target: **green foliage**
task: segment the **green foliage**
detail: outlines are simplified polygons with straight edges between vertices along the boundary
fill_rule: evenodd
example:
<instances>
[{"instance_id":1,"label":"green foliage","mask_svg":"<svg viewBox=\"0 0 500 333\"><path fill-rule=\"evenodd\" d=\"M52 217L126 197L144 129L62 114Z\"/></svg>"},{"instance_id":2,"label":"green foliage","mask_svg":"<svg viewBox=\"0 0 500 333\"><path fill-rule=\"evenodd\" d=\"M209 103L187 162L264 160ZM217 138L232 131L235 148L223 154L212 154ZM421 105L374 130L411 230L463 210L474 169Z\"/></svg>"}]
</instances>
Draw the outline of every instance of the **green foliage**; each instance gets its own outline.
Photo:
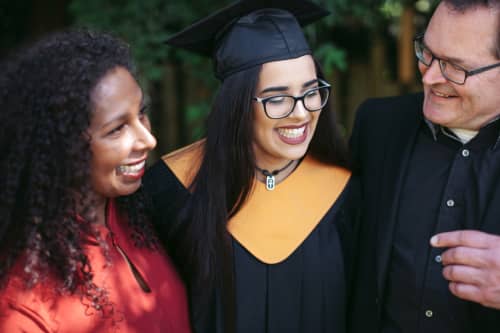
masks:
<instances>
[{"instance_id":1,"label":"green foliage","mask_svg":"<svg viewBox=\"0 0 500 333\"><path fill-rule=\"evenodd\" d=\"M383 3L380 9L381 12L385 17L390 18L398 17L402 14L403 10L403 4L399 1L388 0Z\"/></svg>"},{"instance_id":2,"label":"green foliage","mask_svg":"<svg viewBox=\"0 0 500 333\"><path fill-rule=\"evenodd\" d=\"M131 45L133 52L143 76L150 81L160 81L163 75L163 66L167 60L177 56L176 52L168 49L164 43L168 36L190 23L196 18L206 14L205 12L217 5L217 1L198 0L194 2L186 1L142 0L119 1L85 0L71 0L69 10L78 26L84 26L111 32L127 40ZM183 58L189 61L195 59L191 54L184 54Z\"/></svg>"},{"instance_id":3,"label":"green foliage","mask_svg":"<svg viewBox=\"0 0 500 333\"><path fill-rule=\"evenodd\" d=\"M165 29L162 26L162 15L165 11L167 6L165 1L156 0L142 1L132 1L124 2L120 1L76 0L70 3L69 9L75 18L76 24L101 30L110 31L120 36L126 40L131 44L134 55L140 65L141 73L149 80L159 80L161 77L161 73L156 65L162 60L166 58L167 53L165 48L154 47L161 43L167 36Z\"/></svg>"},{"instance_id":4,"label":"green foliage","mask_svg":"<svg viewBox=\"0 0 500 333\"><path fill-rule=\"evenodd\" d=\"M335 42L337 35L333 32L338 30L345 31L368 29L374 29L381 23L381 14L379 9L383 2L393 0L359 0L355 1L347 0L316 0L316 2L331 12L331 15L311 26L306 28L306 32L308 39L313 47L315 55L323 66L326 75L330 75L334 69L338 69L342 71L346 70L348 66L347 45L340 46ZM356 41L351 41L351 43L356 43Z\"/></svg>"},{"instance_id":5,"label":"green foliage","mask_svg":"<svg viewBox=\"0 0 500 333\"><path fill-rule=\"evenodd\" d=\"M330 76L335 68L342 70L347 70L347 65L346 54L344 50L337 48L329 43L325 43L318 47L315 52L315 55L321 63L326 76Z\"/></svg>"},{"instance_id":6,"label":"green foliage","mask_svg":"<svg viewBox=\"0 0 500 333\"><path fill-rule=\"evenodd\" d=\"M372 26L376 23L379 15L378 8L384 0L359 0L355 1L349 0L324 0L320 1L315 1L329 10L333 14L324 20L329 27L343 25L354 20L359 22L363 25Z\"/></svg>"},{"instance_id":7,"label":"green foliage","mask_svg":"<svg viewBox=\"0 0 500 333\"><path fill-rule=\"evenodd\" d=\"M191 136L188 141L192 142L198 140L202 138L204 134L204 120L208 114L210 110L210 106L205 102L198 102L200 103L190 104L186 109L186 120L188 125L191 129Z\"/></svg>"},{"instance_id":8,"label":"green foliage","mask_svg":"<svg viewBox=\"0 0 500 333\"><path fill-rule=\"evenodd\" d=\"M429 14L439 1L437 0L384 0L380 6L380 12L382 17L389 19L399 18L402 13L405 6L409 6L414 8L418 12L426 14Z\"/></svg>"}]
</instances>

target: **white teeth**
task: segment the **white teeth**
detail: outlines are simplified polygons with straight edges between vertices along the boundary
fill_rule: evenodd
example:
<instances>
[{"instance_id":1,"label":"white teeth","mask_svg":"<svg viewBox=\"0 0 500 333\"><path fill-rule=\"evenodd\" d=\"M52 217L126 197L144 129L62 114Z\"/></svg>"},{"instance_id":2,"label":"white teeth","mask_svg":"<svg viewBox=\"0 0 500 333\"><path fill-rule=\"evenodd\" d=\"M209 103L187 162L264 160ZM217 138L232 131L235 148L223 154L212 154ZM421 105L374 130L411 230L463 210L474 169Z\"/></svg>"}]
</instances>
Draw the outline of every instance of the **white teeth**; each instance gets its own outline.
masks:
<instances>
[{"instance_id":1,"label":"white teeth","mask_svg":"<svg viewBox=\"0 0 500 333\"><path fill-rule=\"evenodd\" d=\"M122 173L123 174L133 174L138 172L143 169L145 165L145 161L143 161L133 165L122 165L118 167L117 168L118 172Z\"/></svg>"},{"instance_id":2,"label":"white teeth","mask_svg":"<svg viewBox=\"0 0 500 333\"><path fill-rule=\"evenodd\" d=\"M305 126L298 128L278 128L278 133L282 136L286 137L287 138L297 138L303 135L303 134L305 130Z\"/></svg>"},{"instance_id":3,"label":"white teeth","mask_svg":"<svg viewBox=\"0 0 500 333\"><path fill-rule=\"evenodd\" d=\"M450 95L445 94L435 91L434 90L434 94L440 97L450 97Z\"/></svg>"}]
</instances>

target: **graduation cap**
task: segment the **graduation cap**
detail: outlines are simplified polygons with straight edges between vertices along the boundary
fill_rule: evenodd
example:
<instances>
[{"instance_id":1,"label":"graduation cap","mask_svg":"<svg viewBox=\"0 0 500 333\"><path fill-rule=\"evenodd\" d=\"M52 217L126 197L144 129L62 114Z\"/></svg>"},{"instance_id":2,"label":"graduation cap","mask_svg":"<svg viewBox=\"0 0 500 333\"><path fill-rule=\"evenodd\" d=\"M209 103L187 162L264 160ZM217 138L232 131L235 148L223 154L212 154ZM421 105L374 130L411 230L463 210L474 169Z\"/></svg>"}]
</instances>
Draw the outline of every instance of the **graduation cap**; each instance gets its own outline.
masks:
<instances>
[{"instance_id":1,"label":"graduation cap","mask_svg":"<svg viewBox=\"0 0 500 333\"><path fill-rule=\"evenodd\" d=\"M231 74L268 62L295 58L311 53L309 46L305 38L301 27L313 22L329 14L329 12L317 5L309 1L299 0L240 0L200 20L178 33L172 36L165 42L169 45L182 48L204 56L212 57L214 61L215 76L222 81Z\"/></svg>"}]
</instances>

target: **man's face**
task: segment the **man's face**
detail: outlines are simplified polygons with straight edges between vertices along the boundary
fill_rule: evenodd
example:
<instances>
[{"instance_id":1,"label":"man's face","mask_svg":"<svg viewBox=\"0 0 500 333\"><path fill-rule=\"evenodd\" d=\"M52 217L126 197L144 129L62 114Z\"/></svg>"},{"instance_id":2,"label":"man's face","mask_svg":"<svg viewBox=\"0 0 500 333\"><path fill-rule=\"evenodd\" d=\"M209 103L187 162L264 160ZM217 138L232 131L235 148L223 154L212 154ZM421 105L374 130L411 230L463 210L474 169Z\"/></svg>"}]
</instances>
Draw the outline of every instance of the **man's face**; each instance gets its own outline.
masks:
<instances>
[{"instance_id":1,"label":"man's face","mask_svg":"<svg viewBox=\"0 0 500 333\"><path fill-rule=\"evenodd\" d=\"M419 69L422 75L425 97L423 111L426 118L435 123L451 128L457 128L477 130L500 114L500 67L472 76L468 77L464 85L458 85L447 80L441 73L438 61L434 60L429 68L419 62ZM424 43L435 56L462 67L469 71L481 67L494 64L500 61L495 55L498 21L498 12L484 7L470 9L463 13L455 11L446 5L441 3L432 17L424 37Z\"/></svg>"}]
</instances>

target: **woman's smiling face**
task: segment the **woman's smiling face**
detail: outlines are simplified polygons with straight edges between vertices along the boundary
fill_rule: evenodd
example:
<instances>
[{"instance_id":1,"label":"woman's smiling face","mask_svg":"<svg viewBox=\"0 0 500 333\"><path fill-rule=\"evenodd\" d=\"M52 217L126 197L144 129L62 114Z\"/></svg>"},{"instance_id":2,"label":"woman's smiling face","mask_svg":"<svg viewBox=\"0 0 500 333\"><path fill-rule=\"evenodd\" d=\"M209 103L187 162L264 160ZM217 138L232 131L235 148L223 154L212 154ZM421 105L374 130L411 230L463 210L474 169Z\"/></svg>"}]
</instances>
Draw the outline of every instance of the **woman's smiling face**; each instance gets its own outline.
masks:
<instances>
[{"instance_id":1,"label":"woman's smiling face","mask_svg":"<svg viewBox=\"0 0 500 333\"><path fill-rule=\"evenodd\" d=\"M140 186L145 167L145 163L148 152L155 147L156 141L150 132L150 123L144 112L143 97L142 91L133 77L125 68L117 67L109 72L101 79L92 92L91 96L94 108L88 133L91 138L90 144L92 153L91 168L91 179L93 189L98 196L103 199L133 194Z\"/></svg>"},{"instance_id":2,"label":"woman's smiling face","mask_svg":"<svg viewBox=\"0 0 500 333\"><path fill-rule=\"evenodd\" d=\"M254 102L254 126L253 147L257 165L261 168L274 170L286 165L287 161L301 159L306 153L315 131L319 116L321 111L310 112L305 109L302 102L298 100L292 113L283 119L272 119L266 116L262 103ZM280 94L285 94L295 96L301 96L305 91L319 86L315 65L313 59L309 54L301 57L287 60L270 62L262 65L256 90L256 96L262 98Z\"/></svg>"}]
</instances>

